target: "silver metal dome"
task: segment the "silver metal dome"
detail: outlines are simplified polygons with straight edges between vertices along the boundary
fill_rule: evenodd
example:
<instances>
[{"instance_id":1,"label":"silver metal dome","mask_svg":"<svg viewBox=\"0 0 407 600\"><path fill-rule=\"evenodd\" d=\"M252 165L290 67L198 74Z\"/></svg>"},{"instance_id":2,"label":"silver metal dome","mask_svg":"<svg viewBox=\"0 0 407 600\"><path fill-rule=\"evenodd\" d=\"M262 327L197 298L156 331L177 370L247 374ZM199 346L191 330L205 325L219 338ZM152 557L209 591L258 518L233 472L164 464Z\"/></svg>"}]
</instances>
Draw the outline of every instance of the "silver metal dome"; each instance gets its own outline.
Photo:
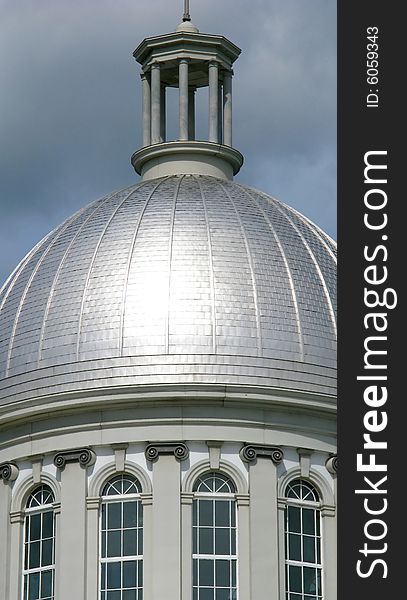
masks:
<instances>
[{"instance_id":1,"label":"silver metal dome","mask_svg":"<svg viewBox=\"0 0 407 600\"><path fill-rule=\"evenodd\" d=\"M336 270L334 241L302 215L267 195L237 183L206 176L185 175L145 181L94 202L72 216L42 240L19 265L0 292L0 404L70 393L96 393L102 390L139 389L147 386L218 385L294 391L330 396L335 394L336 338L335 311Z\"/></svg>"}]
</instances>

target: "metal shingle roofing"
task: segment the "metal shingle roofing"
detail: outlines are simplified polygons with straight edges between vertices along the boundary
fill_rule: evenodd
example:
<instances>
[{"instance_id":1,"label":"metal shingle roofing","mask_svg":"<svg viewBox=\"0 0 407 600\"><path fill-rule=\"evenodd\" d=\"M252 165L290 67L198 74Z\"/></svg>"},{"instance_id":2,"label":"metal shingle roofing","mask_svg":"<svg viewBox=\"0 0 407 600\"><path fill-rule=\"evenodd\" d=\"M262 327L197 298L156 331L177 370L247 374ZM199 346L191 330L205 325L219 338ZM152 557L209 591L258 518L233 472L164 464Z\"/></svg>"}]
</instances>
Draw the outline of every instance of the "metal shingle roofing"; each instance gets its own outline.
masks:
<instances>
[{"instance_id":1,"label":"metal shingle roofing","mask_svg":"<svg viewBox=\"0 0 407 600\"><path fill-rule=\"evenodd\" d=\"M265 194L239 184L205 176L186 175L146 181L107 196L83 208L44 238L23 260L0 291L0 400L40 396L60 392L125 386L182 383L249 385L334 394L336 358L336 250L334 242L301 214Z\"/></svg>"}]
</instances>

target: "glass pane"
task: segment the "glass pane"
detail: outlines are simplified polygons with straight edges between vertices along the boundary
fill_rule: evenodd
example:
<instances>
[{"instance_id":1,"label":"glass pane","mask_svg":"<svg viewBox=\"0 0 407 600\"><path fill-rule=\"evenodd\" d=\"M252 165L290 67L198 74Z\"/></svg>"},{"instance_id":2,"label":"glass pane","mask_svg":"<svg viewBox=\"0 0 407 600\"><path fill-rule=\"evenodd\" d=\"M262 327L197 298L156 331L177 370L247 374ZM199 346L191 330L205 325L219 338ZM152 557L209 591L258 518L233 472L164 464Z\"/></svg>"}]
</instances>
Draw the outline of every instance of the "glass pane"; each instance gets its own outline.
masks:
<instances>
[{"instance_id":1,"label":"glass pane","mask_svg":"<svg viewBox=\"0 0 407 600\"><path fill-rule=\"evenodd\" d=\"M136 561L127 561L123 563L123 588L129 588L136 587L136 582L137 568Z\"/></svg>"},{"instance_id":2,"label":"glass pane","mask_svg":"<svg viewBox=\"0 0 407 600\"><path fill-rule=\"evenodd\" d=\"M43 541L42 546L42 559L41 566L45 566L50 565L53 563L53 539L48 539Z\"/></svg>"},{"instance_id":3,"label":"glass pane","mask_svg":"<svg viewBox=\"0 0 407 600\"><path fill-rule=\"evenodd\" d=\"M215 501L215 525L218 526L225 526L225 527L229 526L229 502L221 501Z\"/></svg>"},{"instance_id":4,"label":"glass pane","mask_svg":"<svg viewBox=\"0 0 407 600\"><path fill-rule=\"evenodd\" d=\"M48 511L44 513L43 514L43 519L42 528L43 526L42 534L42 538L49 538L53 536L53 513L52 511Z\"/></svg>"},{"instance_id":5,"label":"glass pane","mask_svg":"<svg viewBox=\"0 0 407 600\"><path fill-rule=\"evenodd\" d=\"M233 527L236 527L236 511L235 502L233 501L234 502L229 502L231 519L230 525Z\"/></svg>"},{"instance_id":6,"label":"glass pane","mask_svg":"<svg viewBox=\"0 0 407 600\"><path fill-rule=\"evenodd\" d=\"M117 502L107 505L107 511L108 515L107 520L109 530L110 529L117 529L121 527L121 503Z\"/></svg>"},{"instance_id":7,"label":"glass pane","mask_svg":"<svg viewBox=\"0 0 407 600\"><path fill-rule=\"evenodd\" d=\"M107 534L107 557L116 557L121 556L121 531L109 531Z\"/></svg>"},{"instance_id":8,"label":"glass pane","mask_svg":"<svg viewBox=\"0 0 407 600\"><path fill-rule=\"evenodd\" d=\"M28 567L28 554L29 544L27 543L25 544L24 553L24 568L27 569Z\"/></svg>"},{"instance_id":9,"label":"glass pane","mask_svg":"<svg viewBox=\"0 0 407 600\"><path fill-rule=\"evenodd\" d=\"M143 585L143 562L142 560L138 560L137 562L138 576L138 587L142 587Z\"/></svg>"},{"instance_id":10,"label":"glass pane","mask_svg":"<svg viewBox=\"0 0 407 600\"><path fill-rule=\"evenodd\" d=\"M198 592L197 588L193 588L193 600L198 600Z\"/></svg>"},{"instance_id":11,"label":"glass pane","mask_svg":"<svg viewBox=\"0 0 407 600\"><path fill-rule=\"evenodd\" d=\"M289 565L289 591L294 592L302 592L301 568L302 567L300 567Z\"/></svg>"},{"instance_id":12,"label":"glass pane","mask_svg":"<svg viewBox=\"0 0 407 600\"><path fill-rule=\"evenodd\" d=\"M317 600L317 596L313 595L314 596L309 595L305 595L304 598L304 600Z\"/></svg>"},{"instance_id":13,"label":"glass pane","mask_svg":"<svg viewBox=\"0 0 407 600\"><path fill-rule=\"evenodd\" d=\"M289 534L288 538L289 548L289 556L288 556L290 560L296 560L300 561L301 559L301 535Z\"/></svg>"},{"instance_id":14,"label":"glass pane","mask_svg":"<svg viewBox=\"0 0 407 600\"><path fill-rule=\"evenodd\" d=\"M318 511L316 511L316 529L316 533L319 537L320 535L320 512Z\"/></svg>"},{"instance_id":15,"label":"glass pane","mask_svg":"<svg viewBox=\"0 0 407 600\"><path fill-rule=\"evenodd\" d=\"M121 563L117 562L107 563L107 589L120 589L121 585Z\"/></svg>"},{"instance_id":16,"label":"glass pane","mask_svg":"<svg viewBox=\"0 0 407 600\"><path fill-rule=\"evenodd\" d=\"M210 560L199 560L199 586L214 586L214 561Z\"/></svg>"},{"instance_id":17,"label":"glass pane","mask_svg":"<svg viewBox=\"0 0 407 600\"><path fill-rule=\"evenodd\" d=\"M143 553L143 534L142 530L139 529L138 532L137 540L138 546L138 555L142 555Z\"/></svg>"},{"instance_id":18,"label":"glass pane","mask_svg":"<svg viewBox=\"0 0 407 600\"><path fill-rule=\"evenodd\" d=\"M123 502L123 527L128 528L137 527L138 523L138 502Z\"/></svg>"},{"instance_id":19,"label":"glass pane","mask_svg":"<svg viewBox=\"0 0 407 600\"><path fill-rule=\"evenodd\" d=\"M28 596L28 575L25 575L24 578L24 594L23 596L24 600L27 600Z\"/></svg>"},{"instance_id":20,"label":"glass pane","mask_svg":"<svg viewBox=\"0 0 407 600\"><path fill-rule=\"evenodd\" d=\"M318 564L321 564L321 558L320 543L320 539L318 538L316 538L316 548L317 552L316 561Z\"/></svg>"},{"instance_id":21,"label":"glass pane","mask_svg":"<svg viewBox=\"0 0 407 600\"><path fill-rule=\"evenodd\" d=\"M41 584L41 594L42 598L51 597L52 593L52 580L53 572L51 571L44 571L43 573L42 571Z\"/></svg>"},{"instance_id":22,"label":"glass pane","mask_svg":"<svg viewBox=\"0 0 407 600\"><path fill-rule=\"evenodd\" d=\"M35 514L30 517L30 540L38 540L40 539L41 531L41 514Z\"/></svg>"},{"instance_id":23,"label":"glass pane","mask_svg":"<svg viewBox=\"0 0 407 600\"><path fill-rule=\"evenodd\" d=\"M102 530L105 530L107 527L106 516L107 512L107 508L106 504L102 504L102 525L101 523Z\"/></svg>"},{"instance_id":24,"label":"glass pane","mask_svg":"<svg viewBox=\"0 0 407 600\"><path fill-rule=\"evenodd\" d=\"M199 553L204 554L213 554L213 529L207 528L199 528Z\"/></svg>"},{"instance_id":25,"label":"glass pane","mask_svg":"<svg viewBox=\"0 0 407 600\"><path fill-rule=\"evenodd\" d=\"M303 513L302 515L303 519L303 532L309 534L315 534L314 523L314 519L315 511L312 509L304 509L306 508L302 509Z\"/></svg>"},{"instance_id":26,"label":"glass pane","mask_svg":"<svg viewBox=\"0 0 407 600\"><path fill-rule=\"evenodd\" d=\"M109 591L108 593L107 591L106 598L108 600L121 600L121 592L119 591Z\"/></svg>"},{"instance_id":27,"label":"glass pane","mask_svg":"<svg viewBox=\"0 0 407 600\"><path fill-rule=\"evenodd\" d=\"M289 484L286 495L290 498L295 498L297 499L301 498L301 483L299 480L295 480Z\"/></svg>"},{"instance_id":28,"label":"glass pane","mask_svg":"<svg viewBox=\"0 0 407 600\"><path fill-rule=\"evenodd\" d=\"M39 598L39 573L33 573L29 575L29 597L28 595L29 600L38 600Z\"/></svg>"},{"instance_id":29,"label":"glass pane","mask_svg":"<svg viewBox=\"0 0 407 600\"><path fill-rule=\"evenodd\" d=\"M213 525L213 501L209 500L198 500L198 507L199 513L198 517L200 526L209 526Z\"/></svg>"},{"instance_id":30,"label":"glass pane","mask_svg":"<svg viewBox=\"0 0 407 600\"><path fill-rule=\"evenodd\" d=\"M232 596L231 597L231 593L230 589L225 589L218 589L216 590L216 594L215 596L216 600L230 600Z\"/></svg>"},{"instance_id":31,"label":"glass pane","mask_svg":"<svg viewBox=\"0 0 407 600\"><path fill-rule=\"evenodd\" d=\"M193 559L193 585L197 585L198 583L198 561L197 559Z\"/></svg>"},{"instance_id":32,"label":"glass pane","mask_svg":"<svg viewBox=\"0 0 407 600\"><path fill-rule=\"evenodd\" d=\"M125 590L127 591L123 591L122 600L138 600L137 595L137 590Z\"/></svg>"},{"instance_id":33,"label":"glass pane","mask_svg":"<svg viewBox=\"0 0 407 600\"><path fill-rule=\"evenodd\" d=\"M230 581L230 562L226 560L215 560L215 583L216 587L229 587L231 582Z\"/></svg>"},{"instance_id":34,"label":"glass pane","mask_svg":"<svg viewBox=\"0 0 407 600\"><path fill-rule=\"evenodd\" d=\"M317 575L317 593L318 595L322 595L321 582L321 570L319 569L318 568L316 573Z\"/></svg>"},{"instance_id":35,"label":"glass pane","mask_svg":"<svg viewBox=\"0 0 407 600\"><path fill-rule=\"evenodd\" d=\"M230 529L215 529L215 554L222 555L230 555Z\"/></svg>"},{"instance_id":36,"label":"glass pane","mask_svg":"<svg viewBox=\"0 0 407 600\"><path fill-rule=\"evenodd\" d=\"M197 529L195 526L193 529L192 535L193 533L193 554L196 554L197 552Z\"/></svg>"},{"instance_id":37,"label":"glass pane","mask_svg":"<svg viewBox=\"0 0 407 600\"><path fill-rule=\"evenodd\" d=\"M303 560L306 562L314 563L315 561L315 538L311 537L304 536L303 541Z\"/></svg>"},{"instance_id":38,"label":"glass pane","mask_svg":"<svg viewBox=\"0 0 407 600\"><path fill-rule=\"evenodd\" d=\"M32 569L40 566L40 542L32 542L30 545L30 553L29 568Z\"/></svg>"},{"instance_id":39,"label":"glass pane","mask_svg":"<svg viewBox=\"0 0 407 600\"><path fill-rule=\"evenodd\" d=\"M200 588L199 593L199 600L214 600L214 592L212 589L204 588Z\"/></svg>"},{"instance_id":40,"label":"glass pane","mask_svg":"<svg viewBox=\"0 0 407 600\"><path fill-rule=\"evenodd\" d=\"M299 533L301 532L300 515L300 508L296 507L288 506L287 509L287 526L289 532Z\"/></svg>"},{"instance_id":41,"label":"glass pane","mask_svg":"<svg viewBox=\"0 0 407 600\"><path fill-rule=\"evenodd\" d=\"M317 589L316 578L316 569L308 567L304 567L304 592L307 593L315 594Z\"/></svg>"},{"instance_id":42,"label":"glass pane","mask_svg":"<svg viewBox=\"0 0 407 600\"><path fill-rule=\"evenodd\" d=\"M232 587L236 587L236 560L232 560L231 562L232 572Z\"/></svg>"},{"instance_id":43,"label":"glass pane","mask_svg":"<svg viewBox=\"0 0 407 600\"><path fill-rule=\"evenodd\" d=\"M104 559L106 556L106 545L107 533L104 531L102 531L102 535L101 546L102 546L101 550L101 554Z\"/></svg>"},{"instance_id":44,"label":"glass pane","mask_svg":"<svg viewBox=\"0 0 407 600\"><path fill-rule=\"evenodd\" d=\"M102 563L101 566L101 587L103 591L106 587L106 568L107 564L106 563Z\"/></svg>"},{"instance_id":45,"label":"glass pane","mask_svg":"<svg viewBox=\"0 0 407 600\"><path fill-rule=\"evenodd\" d=\"M234 555L236 554L236 530L231 530L231 554Z\"/></svg>"},{"instance_id":46,"label":"glass pane","mask_svg":"<svg viewBox=\"0 0 407 600\"><path fill-rule=\"evenodd\" d=\"M133 556L137 555L137 530L131 529L123 532L123 556Z\"/></svg>"}]
</instances>

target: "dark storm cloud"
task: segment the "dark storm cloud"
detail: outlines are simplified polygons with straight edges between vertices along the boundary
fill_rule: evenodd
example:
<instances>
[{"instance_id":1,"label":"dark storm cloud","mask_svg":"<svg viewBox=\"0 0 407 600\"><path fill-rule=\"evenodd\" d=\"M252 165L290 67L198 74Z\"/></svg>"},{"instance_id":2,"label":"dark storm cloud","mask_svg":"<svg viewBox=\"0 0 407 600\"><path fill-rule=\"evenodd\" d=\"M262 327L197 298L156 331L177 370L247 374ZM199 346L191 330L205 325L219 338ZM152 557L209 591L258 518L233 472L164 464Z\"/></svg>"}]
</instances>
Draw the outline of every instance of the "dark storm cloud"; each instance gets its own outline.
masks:
<instances>
[{"instance_id":1,"label":"dark storm cloud","mask_svg":"<svg viewBox=\"0 0 407 600\"><path fill-rule=\"evenodd\" d=\"M0 0L0 197L1 211L0 282L4 279L22 256L48 231L73 212L97 197L136 181L137 177L129 164L129 158L140 142L140 103L139 70L130 53L143 37L173 30L180 21L183 0L35 0ZM234 145L245 154L246 163L237 179L274 195L301 211L334 236L336 207L336 105L335 22L336 2L332 0L191 0L191 17L202 31L224 34L244 50L235 67L234 98ZM206 122L201 121L200 129L205 130Z\"/></svg>"}]
</instances>

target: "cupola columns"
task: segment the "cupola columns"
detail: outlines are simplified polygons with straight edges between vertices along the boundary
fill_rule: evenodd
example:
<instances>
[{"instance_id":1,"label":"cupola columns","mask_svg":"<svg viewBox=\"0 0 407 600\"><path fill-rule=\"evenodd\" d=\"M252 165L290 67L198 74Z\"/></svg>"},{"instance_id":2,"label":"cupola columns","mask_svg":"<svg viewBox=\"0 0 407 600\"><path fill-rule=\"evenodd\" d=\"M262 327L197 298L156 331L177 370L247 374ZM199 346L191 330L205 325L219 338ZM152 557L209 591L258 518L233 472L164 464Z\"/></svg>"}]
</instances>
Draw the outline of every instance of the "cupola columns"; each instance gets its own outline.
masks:
<instances>
[{"instance_id":1,"label":"cupola columns","mask_svg":"<svg viewBox=\"0 0 407 600\"><path fill-rule=\"evenodd\" d=\"M141 76L142 82L143 104L142 111L143 109L143 147L151 145L151 96L150 75L142 73Z\"/></svg>"},{"instance_id":2,"label":"cupola columns","mask_svg":"<svg viewBox=\"0 0 407 600\"><path fill-rule=\"evenodd\" d=\"M223 143L228 146L232 147L232 73L228 71L224 72L223 85Z\"/></svg>"},{"instance_id":3,"label":"cupola columns","mask_svg":"<svg viewBox=\"0 0 407 600\"><path fill-rule=\"evenodd\" d=\"M189 96L188 103L188 140L195 140L195 101L196 87L190 85L188 91Z\"/></svg>"},{"instance_id":4,"label":"cupola columns","mask_svg":"<svg viewBox=\"0 0 407 600\"><path fill-rule=\"evenodd\" d=\"M144 39L133 54L141 66L143 111L142 120L143 137L142 148L133 154L132 163L136 171L145 179L177 174L198 174L215 176L230 180L239 170L243 162L243 156L232 147L232 89L233 65L241 50L223 36L201 33L191 21L189 14L189 3L185 3L183 21L178 26L175 32ZM196 140L196 92L202 88L208 88L208 100L206 116L208 127L206 134ZM178 89L178 115L168 115L168 121L176 123L175 140L168 137L166 98L167 88Z\"/></svg>"},{"instance_id":5,"label":"cupola columns","mask_svg":"<svg viewBox=\"0 0 407 600\"><path fill-rule=\"evenodd\" d=\"M215 62L210 62L209 65L209 141L212 142L219 143L218 134L219 136L219 103L218 99L219 91L219 87L218 83L219 79L218 64Z\"/></svg>"},{"instance_id":6,"label":"cupola columns","mask_svg":"<svg viewBox=\"0 0 407 600\"><path fill-rule=\"evenodd\" d=\"M154 144L162 142L163 140L161 136L161 79L160 66L158 63L154 63L151 67L151 143Z\"/></svg>"},{"instance_id":7,"label":"cupola columns","mask_svg":"<svg viewBox=\"0 0 407 600\"><path fill-rule=\"evenodd\" d=\"M179 139L183 141L189 140L189 111L188 68L188 59L181 59L179 62Z\"/></svg>"},{"instance_id":8,"label":"cupola columns","mask_svg":"<svg viewBox=\"0 0 407 600\"><path fill-rule=\"evenodd\" d=\"M232 72L224 70L220 73L219 64L213 60L208 65L209 103L208 111L209 117L209 130L208 141L232 147ZM150 72L141 74L142 83L143 115L143 147L166 141L166 85L161 82L161 68L159 63L153 63ZM178 68L179 94L179 141L188 141L195 140L195 100L196 86L189 84L189 59L179 59Z\"/></svg>"}]
</instances>

